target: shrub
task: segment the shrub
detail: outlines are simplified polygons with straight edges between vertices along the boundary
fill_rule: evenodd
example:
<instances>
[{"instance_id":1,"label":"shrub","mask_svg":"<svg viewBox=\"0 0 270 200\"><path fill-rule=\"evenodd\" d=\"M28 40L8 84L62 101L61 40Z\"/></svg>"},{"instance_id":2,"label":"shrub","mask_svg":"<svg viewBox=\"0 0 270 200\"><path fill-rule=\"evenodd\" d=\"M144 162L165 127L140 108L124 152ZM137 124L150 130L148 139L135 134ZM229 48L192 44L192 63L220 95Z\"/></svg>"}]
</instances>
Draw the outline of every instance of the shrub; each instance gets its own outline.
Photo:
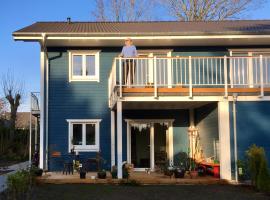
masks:
<instances>
[{"instance_id":1,"label":"shrub","mask_svg":"<svg viewBox=\"0 0 270 200\"><path fill-rule=\"evenodd\" d=\"M31 189L33 185L34 176L32 175L30 171L24 170L22 170L8 176L7 181L8 193L10 198L15 200L18 199L26 199L29 197Z\"/></svg>"},{"instance_id":2,"label":"shrub","mask_svg":"<svg viewBox=\"0 0 270 200\"><path fill-rule=\"evenodd\" d=\"M266 156L265 153L264 148L256 146L257 145L252 145L248 150L247 152L248 166L251 177L251 180L254 187L255 185L255 188L262 191L266 191L270 189L270 179L269 170L267 164Z\"/></svg>"},{"instance_id":3,"label":"shrub","mask_svg":"<svg viewBox=\"0 0 270 200\"><path fill-rule=\"evenodd\" d=\"M127 186L139 186L142 184L138 181L133 179L124 180L123 178L119 183L120 185Z\"/></svg>"}]
</instances>

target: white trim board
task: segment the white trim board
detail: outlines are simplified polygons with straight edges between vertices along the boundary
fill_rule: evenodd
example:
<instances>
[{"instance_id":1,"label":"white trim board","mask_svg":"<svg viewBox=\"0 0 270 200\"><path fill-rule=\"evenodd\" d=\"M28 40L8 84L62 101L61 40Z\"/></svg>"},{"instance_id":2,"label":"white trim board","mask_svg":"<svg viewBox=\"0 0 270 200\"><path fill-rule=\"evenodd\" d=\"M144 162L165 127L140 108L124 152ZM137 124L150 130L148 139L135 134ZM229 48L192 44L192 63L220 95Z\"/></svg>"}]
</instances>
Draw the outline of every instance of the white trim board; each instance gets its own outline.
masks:
<instances>
[{"instance_id":1,"label":"white trim board","mask_svg":"<svg viewBox=\"0 0 270 200\"><path fill-rule=\"evenodd\" d=\"M270 38L270 35L234 35L236 34L228 35L199 35L185 35L171 36L167 35L153 36L131 36L127 34L128 35L120 36L91 36L87 35L83 36L57 36L55 33L53 37L53 35L48 33L47 40L119 40L119 39L123 40L127 38L128 37L132 37L133 40L141 39L158 40L156 39L162 40L183 39L183 40L198 39L251 39L262 38L262 39L266 38ZM30 36L13 36L14 40L42 40L42 36L34 36L28 35Z\"/></svg>"}]
</instances>

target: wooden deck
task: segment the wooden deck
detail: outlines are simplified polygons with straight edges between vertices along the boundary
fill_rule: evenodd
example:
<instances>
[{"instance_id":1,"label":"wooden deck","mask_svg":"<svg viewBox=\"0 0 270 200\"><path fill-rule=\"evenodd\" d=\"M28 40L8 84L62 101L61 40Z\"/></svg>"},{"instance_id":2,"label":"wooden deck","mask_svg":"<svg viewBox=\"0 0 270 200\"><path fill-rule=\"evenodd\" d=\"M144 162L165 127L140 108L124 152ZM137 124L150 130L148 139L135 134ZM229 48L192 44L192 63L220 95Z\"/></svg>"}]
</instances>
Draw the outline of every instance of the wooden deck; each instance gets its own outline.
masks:
<instances>
[{"instance_id":1,"label":"wooden deck","mask_svg":"<svg viewBox=\"0 0 270 200\"><path fill-rule=\"evenodd\" d=\"M130 180L135 180L141 184L150 184L157 185L161 184L164 185L168 185L173 184L171 185L180 184L207 184L205 185L212 184L228 184L228 182L226 181L211 177L212 176L199 177L191 179L189 175L186 175L185 178L179 179L177 179L173 177L171 178L160 173L154 173L148 174L145 172L132 172L130 176ZM87 172L86 179L80 179L78 173L74 173L73 175L64 175L60 172L49 172L42 176L43 177L38 178L38 182L40 183L57 184L114 184L118 185L117 184L121 183L121 180L111 178L110 173L107 173L107 179L100 179L94 178L98 174L94 172L88 173Z\"/></svg>"}]
</instances>

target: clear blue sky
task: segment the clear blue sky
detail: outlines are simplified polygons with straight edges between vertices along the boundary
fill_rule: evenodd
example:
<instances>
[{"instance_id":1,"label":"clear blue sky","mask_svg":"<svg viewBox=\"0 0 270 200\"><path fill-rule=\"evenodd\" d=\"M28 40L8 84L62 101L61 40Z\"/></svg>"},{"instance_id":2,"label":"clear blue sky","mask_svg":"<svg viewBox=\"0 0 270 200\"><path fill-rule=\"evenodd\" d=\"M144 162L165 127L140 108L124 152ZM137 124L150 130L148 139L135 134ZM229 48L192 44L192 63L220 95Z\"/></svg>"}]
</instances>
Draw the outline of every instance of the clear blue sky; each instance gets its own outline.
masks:
<instances>
[{"instance_id":1,"label":"clear blue sky","mask_svg":"<svg viewBox=\"0 0 270 200\"><path fill-rule=\"evenodd\" d=\"M9 69L13 70L16 77L24 80L27 95L31 91L40 91L39 50L39 44L33 43L15 42L12 38L12 32L23 27L31 24L37 21L63 21L69 16L75 21L84 21L93 20L91 17L91 12L93 9L93 0L37 0L6 0L1 2L0 11L0 75L7 72ZM245 19L270 19L270 1L268 0L264 6L258 10L250 12L249 15L245 16ZM20 110L28 111L28 98L25 98L24 103ZM162 19L166 19L165 15Z\"/></svg>"}]
</instances>

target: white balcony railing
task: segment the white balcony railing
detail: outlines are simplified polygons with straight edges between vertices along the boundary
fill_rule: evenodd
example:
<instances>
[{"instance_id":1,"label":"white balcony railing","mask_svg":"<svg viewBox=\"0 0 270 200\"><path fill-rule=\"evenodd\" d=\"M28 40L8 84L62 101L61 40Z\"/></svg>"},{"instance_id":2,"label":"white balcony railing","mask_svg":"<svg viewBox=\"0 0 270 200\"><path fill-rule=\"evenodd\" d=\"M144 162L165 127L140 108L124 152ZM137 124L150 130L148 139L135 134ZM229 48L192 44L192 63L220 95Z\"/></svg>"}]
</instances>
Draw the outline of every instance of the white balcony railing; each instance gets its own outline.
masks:
<instances>
[{"instance_id":1,"label":"white balcony railing","mask_svg":"<svg viewBox=\"0 0 270 200\"><path fill-rule=\"evenodd\" d=\"M40 110L40 93L38 92L31 92L31 101L30 99L31 105L31 112L39 112Z\"/></svg>"},{"instance_id":2,"label":"white balcony railing","mask_svg":"<svg viewBox=\"0 0 270 200\"><path fill-rule=\"evenodd\" d=\"M270 57L259 56L255 57L194 57L188 56L190 57L153 57L123 58L115 58L109 78L109 99L115 98L116 88L119 88L118 96L122 97L122 88L127 87L138 88L149 87L153 87L155 92L155 97L157 94L157 88L188 87L191 95L192 95L192 88L196 88L200 87L205 88L224 88L227 96L228 94L228 88L260 88L261 95L263 95L264 87L270 87Z\"/></svg>"}]
</instances>

